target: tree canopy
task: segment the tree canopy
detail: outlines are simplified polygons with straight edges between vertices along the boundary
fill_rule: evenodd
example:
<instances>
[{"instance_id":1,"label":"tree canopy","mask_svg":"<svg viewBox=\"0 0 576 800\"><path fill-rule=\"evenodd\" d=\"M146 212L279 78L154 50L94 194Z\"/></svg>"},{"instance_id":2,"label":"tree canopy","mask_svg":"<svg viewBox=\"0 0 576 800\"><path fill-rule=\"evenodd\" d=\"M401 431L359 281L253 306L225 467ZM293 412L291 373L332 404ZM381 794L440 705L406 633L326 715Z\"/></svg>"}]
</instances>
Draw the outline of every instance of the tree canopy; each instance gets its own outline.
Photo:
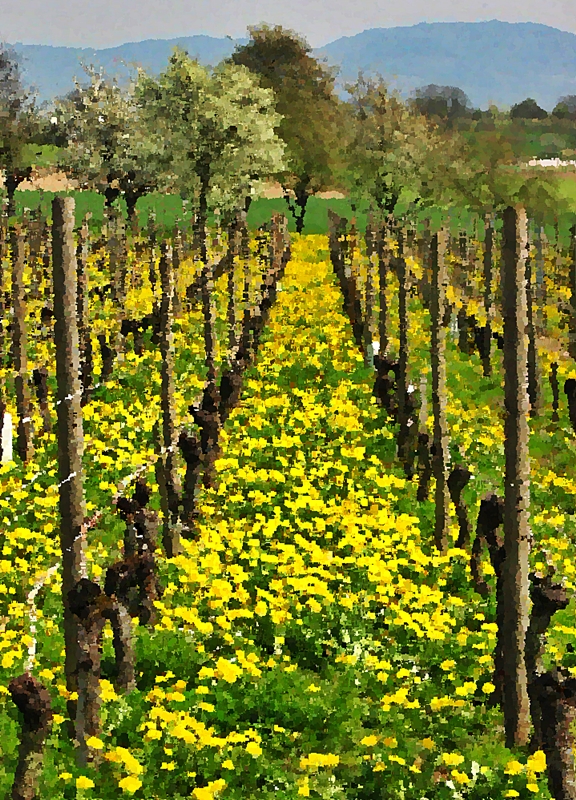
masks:
<instances>
[{"instance_id":1,"label":"tree canopy","mask_svg":"<svg viewBox=\"0 0 576 800\"><path fill-rule=\"evenodd\" d=\"M38 121L33 100L26 92L23 85L20 62L17 54L12 48L0 44L0 118L2 122L0 126L0 167L4 172L5 185L10 202L17 187L30 173L30 167L26 157L26 146L38 132Z\"/></svg>"},{"instance_id":2,"label":"tree canopy","mask_svg":"<svg viewBox=\"0 0 576 800\"><path fill-rule=\"evenodd\" d=\"M274 131L281 120L275 110L273 93L259 85L247 68L228 63L223 64L210 73L184 51L176 49L166 69L157 79L141 71L135 92L135 100L149 135L149 162L162 177L162 188L175 190L192 201L204 221L208 207L217 207L224 212L234 212L247 196L258 194L266 178L284 169L283 144Z\"/></svg>"},{"instance_id":3,"label":"tree canopy","mask_svg":"<svg viewBox=\"0 0 576 800\"><path fill-rule=\"evenodd\" d=\"M62 165L77 178L81 186L103 192L109 205L123 192L130 215L138 198L156 185L156 175L148 168L146 146L148 136L133 98L133 85L124 90L115 82L88 65L85 69L90 81L86 86L77 81L74 90L57 101L54 120L54 128L66 145L61 158Z\"/></svg>"},{"instance_id":4,"label":"tree canopy","mask_svg":"<svg viewBox=\"0 0 576 800\"><path fill-rule=\"evenodd\" d=\"M511 119L545 119L548 115L545 109L541 108L533 98L527 98L519 103L512 106L510 113Z\"/></svg>"},{"instance_id":5,"label":"tree canopy","mask_svg":"<svg viewBox=\"0 0 576 800\"><path fill-rule=\"evenodd\" d=\"M472 108L469 98L463 90L457 87L431 84L415 90L411 102L420 113L428 117L446 122L452 122L457 119L471 116Z\"/></svg>"},{"instance_id":6,"label":"tree canopy","mask_svg":"<svg viewBox=\"0 0 576 800\"><path fill-rule=\"evenodd\" d=\"M568 95L560 98L557 103L552 112L552 116L561 119L568 119L573 121L576 120L576 95Z\"/></svg>"},{"instance_id":7,"label":"tree canopy","mask_svg":"<svg viewBox=\"0 0 576 800\"><path fill-rule=\"evenodd\" d=\"M259 78L260 85L274 91L276 112L281 116L277 128L278 134L286 144L286 169L279 175L290 203L290 189L294 194L296 205L294 209L298 230L302 229L304 213L308 197L315 192L331 187L337 156L337 132L340 104L334 90L334 73L312 56L309 44L297 34L280 26L249 27L250 37L249 43L237 47L231 58L232 63L245 66Z\"/></svg>"},{"instance_id":8,"label":"tree canopy","mask_svg":"<svg viewBox=\"0 0 576 800\"><path fill-rule=\"evenodd\" d=\"M384 214L392 214L398 202L417 205L444 205L452 203L466 179L466 170L463 157L463 142L457 137L443 131L413 107L403 103L398 96L390 93L384 83L361 77L356 84L348 87L354 112L354 118L346 145L347 159L345 174L352 195L364 200Z\"/></svg>"}]
</instances>

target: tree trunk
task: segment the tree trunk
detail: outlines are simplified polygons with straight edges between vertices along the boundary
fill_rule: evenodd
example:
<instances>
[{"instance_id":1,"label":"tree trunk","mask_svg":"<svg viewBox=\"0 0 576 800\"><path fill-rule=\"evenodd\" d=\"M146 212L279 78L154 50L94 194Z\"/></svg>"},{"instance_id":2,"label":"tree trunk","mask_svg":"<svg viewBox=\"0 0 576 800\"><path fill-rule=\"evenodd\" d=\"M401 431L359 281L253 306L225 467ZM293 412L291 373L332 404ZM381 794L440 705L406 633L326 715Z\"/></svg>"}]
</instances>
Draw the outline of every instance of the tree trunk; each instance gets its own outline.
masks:
<instances>
[{"instance_id":1,"label":"tree trunk","mask_svg":"<svg viewBox=\"0 0 576 800\"><path fill-rule=\"evenodd\" d=\"M458 332L458 347L461 352L465 354L470 354L469 325L468 315L467 311L466 300L463 300L464 305L459 309L457 314Z\"/></svg>"},{"instance_id":2,"label":"tree trunk","mask_svg":"<svg viewBox=\"0 0 576 800\"><path fill-rule=\"evenodd\" d=\"M527 222L525 209L508 207L503 214L502 289L504 326L505 422L505 478L503 600L504 609L503 626L504 660L503 706L507 747L527 744L530 724L525 655L525 637L529 622L528 563L530 544L529 511L529 445L527 374L527 310L525 278L525 266L527 239Z\"/></svg>"},{"instance_id":3,"label":"tree trunk","mask_svg":"<svg viewBox=\"0 0 576 800\"><path fill-rule=\"evenodd\" d=\"M128 222L134 238L139 234L139 212L137 212L136 207L138 200L147 194L146 189L138 187L130 187L124 191L124 197L126 204Z\"/></svg>"},{"instance_id":4,"label":"tree trunk","mask_svg":"<svg viewBox=\"0 0 576 800\"><path fill-rule=\"evenodd\" d=\"M558 408L559 410L559 392L558 369L558 362L551 363L551 369L549 379L553 396L553 400L552 407L553 411L552 416L552 422L559 422Z\"/></svg>"},{"instance_id":5,"label":"tree trunk","mask_svg":"<svg viewBox=\"0 0 576 800\"><path fill-rule=\"evenodd\" d=\"M183 535L190 534L196 515L196 496L203 465L203 456L201 444L197 436L184 431L180 435L178 442L179 447L186 465L186 470L182 494L182 505L181 520L183 524Z\"/></svg>"},{"instance_id":6,"label":"tree trunk","mask_svg":"<svg viewBox=\"0 0 576 800\"><path fill-rule=\"evenodd\" d=\"M176 468L176 447L174 357L174 336L172 328L173 312L174 277L172 271L172 264L166 244L161 243L160 276L162 288L162 296L160 312L160 349L162 358L161 375L161 412L162 416L160 441L162 450L159 465L163 473L163 482L166 493L167 516L164 508L165 515L163 533L164 547L169 558L174 557L179 551L179 546L177 529L180 488Z\"/></svg>"},{"instance_id":7,"label":"tree trunk","mask_svg":"<svg viewBox=\"0 0 576 800\"><path fill-rule=\"evenodd\" d=\"M442 324L444 314L445 296L448 280L445 258L446 233L442 230L432 236L430 249L431 271L432 275L430 307L431 321L431 357L433 428L432 465L436 483L435 494L435 517L434 538L436 547L443 553L447 550L450 521L449 507L450 499L448 484L448 465L449 461L448 434L446 415L446 362L445 358L446 340L446 331Z\"/></svg>"},{"instance_id":8,"label":"tree trunk","mask_svg":"<svg viewBox=\"0 0 576 800\"><path fill-rule=\"evenodd\" d=\"M481 357L484 377L489 377L491 374L491 348L492 334L491 323L493 311L493 294L492 290L493 274L493 234L494 232L492 214L486 214L484 218L484 228L485 234L483 256L484 306L484 310L486 315L486 321L483 332L483 337Z\"/></svg>"},{"instance_id":9,"label":"tree trunk","mask_svg":"<svg viewBox=\"0 0 576 800\"><path fill-rule=\"evenodd\" d=\"M42 269L44 285L44 299L48 305L52 302L52 281L51 277L52 273L52 241L51 237L47 235L44 244L44 250L42 258Z\"/></svg>"},{"instance_id":10,"label":"tree trunk","mask_svg":"<svg viewBox=\"0 0 576 800\"><path fill-rule=\"evenodd\" d=\"M455 546L459 548L466 548L470 542L470 524L467 507L462 495L464 489L470 480L471 474L468 469L460 466L455 466L448 478L447 482L451 500L454 504L459 525L459 535Z\"/></svg>"},{"instance_id":11,"label":"tree trunk","mask_svg":"<svg viewBox=\"0 0 576 800\"><path fill-rule=\"evenodd\" d=\"M534 694L538 701L542 741L542 748L546 754L548 786L550 793L555 800L576 800L576 774L574 766L574 739L573 728L576 717L576 680L567 671L560 668L539 676L534 685Z\"/></svg>"},{"instance_id":12,"label":"tree trunk","mask_svg":"<svg viewBox=\"0 0 576 800\"><path fill-rule=\"evenodd\" d=\"M567 399L569 419L573 429L576 433L576 379L572 378L567 378L564 384L564 392Z\"/></svg>"},{"instance_id":13,"label":"tree trunk","mask_svg":"<svg viewBox=\"0 0 576 800\"><path fill-rule=\"evenodd\" d=\"M366 236L366 253L367 257L365 295L364 334L367 357L370 366L374 366L374 349L373 345L374 335L374 327L375 285L374 275L375 237L373 228L367 225Z\"/></svg>"},{"instance_id":14,"label":"tree trunk","mask_svg":"<svg viewBox=\"0 0 576 800\"><path fill-rule=\"evenodd\" d=\"M174 284L174 290L173 311L174 317L179 318L182 314L182 305L178 289L178 282L180 265L182 257L182 247L180 231L178 225L176 225L173 232L172 247L172 268Z\"/></svg>"},{"instance_id":15,"label":"tree trunk","mask_svg":"<svg viewBox=\"0 0 576 800\"><path fill-rule=\"evenodd\" d=\"M42 241L44 229L44 221L38 208L38 211L32 213L28 219L27 224L27 236L29 247L29 261L31 272L31 282L29 290L32 299L37 300L40 298L40 286L42 278L42 270L39 261L42 245Z\"/></svg>"},{"instance_id":16,"label":"tree trunk","mask_svg":"<svg viewBox=\"0 0 576 800\"><path fill-rule=\"evenodd\" d=\"M204 332L205 360L207 371L207 381L214 381L216 377L215 355L216 347L215 322L215 309L213 299L214 284L213 275L213 269L211 264L206 264L202 270L201 292L204 323Z\"/></svg>"},{"instance_id":17,"label":"tree trunk","mask_svg":"<svg viewBox=\"0 0 576 800\"><path fill-rule=\"evenodd\" d=\"M419 480L416 498L418 502L423 502L428 499L429 489L429 483L432 476L432 469L430 441L430 436L427 431L428 413L427 384L427 378L426 373L422 373L420 383L420 407L418 417L418 442L417 451Z\"/></svg>"},{"instance_id":18,"label":"tree trunk","mask_svg":"<svg viewBox=\"0 0 576 800\"><path fill-rule=\"evenodd\" d=\"M81 380L83 392L83 404L87 401L90 388L92 384L93 358L89 312L89 290L87 260L88 256L89 240L88 214L84 220L80 232L80 236L77 251L77 265L78 269L77 280L78 289L77 312L81 368Z\"/></svg>"},{"instance_id":19,"label":"tree trunk","mask_svg":"<svg viewBox=\"0 0 576 800\"><path fill-rule=\"evenodd\" d=\"M545 266L544 261L543 247L545 235L544 232L544 227L538 224L536 238L536 291L535 295L536 303L536 326L538 335L541 336L545 335L546 323L546 312L545 308L546 298L546 289L544 269Z\"/></svg>"},{"instance_id":20,"label":"tree trunk","mask_svg":"<svg viewBox=\"0 0 576 800\"><path fill-rule=\"evenodd\" d=\"M299 214L294 214L297 234L302 234L304 226L304 222L307 204L310 196L307 190L302 188L297 188L295 192L296 198L296 205L299 210Z\"/></svg>"},{"instance_id":21,"label":"tree trunk","mask_svg":"<svg viewBox=\"0 0 576 800\"><path fill-rule=\"evenodd\" d=\"M530 615L530 622L526 637L525 657L528 680L530 703L530 711L534 730L530 743L531 752L542 748L543 743L542 730L542 719L538 686L538 680L544 673L543 655L545 651L546 634L554 614L568 606L569 600L568 593L565 587L558 583L554 583L551 575L542 576L534 573L531 577L530 595L532 600L532 607Z\"/></svg>"},{"instance_id":22,"label":"tree trunk","mask_svg":"<svg viewBox=\"0 0 576 800\"><path fill-rule=\"evenodd\" d=\"M79 625L71 611L68 594L85 573L85 534L83 527L85 515L82 459L84 446L79 373L79 342L76 312L77 306L77 272L73 234L74 220L74 200L70 197L56 197L52 204L53 276L57 389L57 403L60 534L62 558L62 591L65 650L65 673L68 691L77 691L77 676L79 653ZM75 701L69 701L68 707L72 720L76 717Z\"/></svg>"},{"instance_id":23,"label":"tree trunk","mask_svg":"<svg viewBox=\"0 0 576 800\"><path fill-rule=\"evenodd\" d=\"M31 674L25 673L10 682L8 689L12 699L22 715L22 724L17 764L11 792L11 800L35 800L42 764L45 741L49 733L53 716L50 695L46 688Z\"/></svg>"},{"instance_id":24,"label":"tree trunk","mask_svg":"<svg viewBox=\"0 0 576 800\"><path fill-rule=\"evenodd\" d=\"M77 618L79 623L79 641L81 654L78 663L78 696L76 722L76 739L78 743L77 758L78 766L84 767L87 763L98 759L96 752L87 744L90 737L99 737L101 733L100 711L102 702L100 692L101 664L101 641L103 629L106 621L96 603L91 603L82 619ZM84 578L80 585L89 584L100 592L98 585Z\"/></svg>"},{"instance_id":25,"label":"tree trunk","mask_svg":"<svg viewBox=\"0 0 576 800\"><path fill-rule=\"evenodd\" d=\"M488 597L490 588L481 574L480 561L483 545L487 545L489 552L491 564L496 577L496 614L497 634L496 645L494 649L494 666L493 681L496 689L491 697L491 703L502 705L503 699L504 669L504 618L503 581L503 566L505 555L503 543L497 532L503 521L504 515L504 501L493 493L488 493L481 501L477 521L475 538L470 561L470 567L475 589L482 597Z\"/></svg>"},{"instance_id":26,"label":"tree trunk","mask_svg":"<svg viewBox=\"0 0 576 800\"><path fill-rule=\"evenodd\" d=\"M212 295L214 289L213 266L208 260L206 237L207 203L207 186L204 186L200 193L197 227L200 250L200 259L202 263L201 281L200 285L204 325L205 362L207 369L207 381L214 381L216 376L215 359L216 341L214 325L215 319L215 312Z\"/></svg>"},{"instance_id":27,"label":"tree trunk","mask_svg":"<svg viewBox=\"0 0 576 800\"><path fill-rule=\"evenodd\" d=\"M539 394L536 339L536 334L534 322L533 307L532 274L532 261L529 254L526 259L526 290L528 343L527 356L528 382L528 395L530 406L530 416L535 417L538 413Z\"/></svg>"},{"instance_id":28,"label":"tree trunk","mask_svg":"<svg viewBox=\"0 0 576 800\"><path fill-rule=\"evenodd\" d=\"M113 633L113 647L115 655L116 668L115 687L128 694L136 688L135 673L135 658L132 640L132 620L123 603L113 603L108 614Z\"/></svg>"},{"instance_id":29,"label":"tree trunk","mask_svg":"<svg viewBox=\"0 0 576 800\"><path fill-rule=\"evenodd\" d=\"M109 270L108 274L112 287L112 298L114 302L122 304L122 300L120 288L120 253L119 230L119 211L113 207L105 208L106 230L106 236L107 240L105 244L109 257Z\"/></svg>"},{"instance_id":30,"label":"tree trunk","mask_svg":"<svg viewBox=\"0 0 576 800\"><path fill-rule=\"evenodd\" d=\"M467 266L467 249L468 239L467 234L465 230L461 230L459 234L459 257L463 267L466 268Z\"/></svg>"},{"instance_id":31,"label":"tree trunk","mask_svg":"<svg viewBox=\"0 0 576 800\"><path fill-rule=\"evenodd\" d=\"M14 311L13 324L13 361L17 411L18 416L17 431L17 453L25 464L33 457L34 451L32 439L31 412L27 349L26 304L26 294L24 282L25 256L25 244L23 232L20 226L15 226L12 235L12 302Z\"/></svg>"},{"instance_id":32,"label":"tree trunk","mask_svg":"<svg viewBox=\"0 0 576 800\"><path fill-rule=\"evenodd\" d=\"M4 320L6 303L4 261L7 256L8 234L8 219L5 204L2 203L0 217L0 320ZM5 378L3 372L5 364L5 358L6 336L4 326L0 323L0 404L2 407L2 414L1 423L5 409Z\"/></svg>"},{"instance_id":33,"label":"tree trunk","mask_svg":"<svg viewBox=\"0 0 576 800\"><path fill-rule=\"evenodd\" d=\"M154 213L151 211L148 218L148 236L150 248L149 275L149 279L152 293L155 297L157 284L156 257L157 229L155 217Z\"/></svg>"},{"instance_id":34,"label":"tree trunk","mask_svg":"<svg viewBox=\"0 0 576 800\"><path fill-rule=\"evenodd\" d=\"M33 381L35 385L38 402L43 423L43 434L50 433L52 429L50 410L48 402L48 385L47 381L48 375L48 371L46 367L41 367L33 370Z\"/></svg>"},{"instance_id":35,"label":"tree trunk","mask_svg":"<svg viewBox=\"0 0 576 800\"><path fill-rule=\"evenodd\" d=\"M424 228L421 236L418 241L418 254L421 262L422 276L418 283L418 287L422 303L425 309L430 310L430 291L431 293L430 278L430 223L427 218L424 222Z\"/></svg>"},{"instance_id":36,"label":"tree trunk","mask_svg":"<svg viewBox=\"0 0 576 800\"><path fill-rule=\"evenodd\" d=\"M408 392L408 360L409 354L408 331L407 286L407 272L403 246L403 231L399 225L397 229L398 241L398 255L395 260L399 286L399 350L397 388L397 396L399 431L398 436L398 455L401 461L405 462L408 455L406 449L409 437Z\"/></svg>"},{"instance_id":37,"label":"tree trunk","mask_svg":"<svg viewBox=\"0 0 576 800\"><path fill-rule=\"evenodd\" d=\"M386 226L382 224L379 231L377 241L378 268L379 282L379 323L378 327L379 331L379 355L383 358L386 356L388 348L388 329L387 288L387 283L388 263L390 255L386 239L386 235L387 231Z\"/></svg>"},{"instance_id":38,"label":"tree trunk","mask_svg":"<svg viewBox=\"0 0 576 800\"><path fill-rule=\"evenodd\" d=\"M576 360L576 224L571 229L570 251L569 260L569 287L571 291L571 311L569 319L569 343L568 348L570 356L573 360Z\"/></svg>"},{"instance_id":39,"label":"tree trunk","mask_svg":"<svg viewBox=\"0 0 576 800\"><path fill-rule=\"evenodd\" d=\"M228 248L230 261L227 274L228 280L228 303L227 312L228 334L228 352L229 360L233 359L237 345L238 338L236 329L237 323L237 293L238 289L237 282L237 259L240 255L241 243L241 231L240 229L241 221L240 211L228 229Z\"/></svg>"}]
</instances>

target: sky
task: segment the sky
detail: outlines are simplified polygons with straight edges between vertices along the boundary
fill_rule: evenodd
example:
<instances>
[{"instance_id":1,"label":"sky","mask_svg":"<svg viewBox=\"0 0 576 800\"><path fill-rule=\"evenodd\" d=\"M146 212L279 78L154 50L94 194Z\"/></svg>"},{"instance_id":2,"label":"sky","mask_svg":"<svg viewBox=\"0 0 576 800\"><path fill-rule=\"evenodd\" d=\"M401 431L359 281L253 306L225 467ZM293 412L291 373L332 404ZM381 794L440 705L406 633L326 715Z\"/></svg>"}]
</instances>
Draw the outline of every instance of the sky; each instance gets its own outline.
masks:
<instances>
[{"instance_id":1,"label":"sky","mask_svg":"<svg viewBox=\"0 0 576 800\"><path fill-rule=\"evenodd\" d=\"M198 34L238 37L245 36L248 25L266 22L294 29L305 36L313 47L319 47L342 36L353 35L369 28L416 24L422 22L501 20L511 22L537 22L576 33L576 0L406 0L275 0L89 0L0 0L0 41L102 48L150 38L173 38Z\"/></svg>"}]
</instances>

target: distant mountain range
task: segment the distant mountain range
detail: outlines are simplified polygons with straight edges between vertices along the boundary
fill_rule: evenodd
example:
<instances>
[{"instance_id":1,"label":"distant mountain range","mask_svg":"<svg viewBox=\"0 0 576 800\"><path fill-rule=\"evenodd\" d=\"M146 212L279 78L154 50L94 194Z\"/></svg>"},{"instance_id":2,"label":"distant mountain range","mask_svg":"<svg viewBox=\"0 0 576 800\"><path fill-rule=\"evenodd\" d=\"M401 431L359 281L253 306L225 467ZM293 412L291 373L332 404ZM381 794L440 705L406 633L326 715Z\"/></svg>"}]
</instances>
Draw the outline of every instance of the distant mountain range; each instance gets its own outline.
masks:
<instances>
[{"instance_id":1,"label":"distant mountain range","mask_svg":"<svg viewBox=\"0 0 576 800\"><path fill-rule=\"evenodd\" d=\"M58 47L46 45L28 45L17 43L12 46L22 58L23 73L28 84L35 88L40 101L48 101L73 89L74 77L81 81L85 76L82 64L102 67L108 75L124 79L129 75L130 66L140 66L156 75L164 69L174 46L180 46L204 65L214 65L231 54L237 42L227 38L223 39L202 35L167 40L153 39L121 45L117 47L97 50L89 48Z\"/></svg>"},{"instance_id":2,"label":"distant mountain range","mask_svg":"<svg viewBox=\"0 0 576 800\"><path fill-rule=\"evenodd\" d=\"M550 111L561 95L576 94L576 35L547 26L533 23L508 23L495 21L473 23L421 23L414 26L370 29L354 36L340 38L315 51L315 55L340 68L338 83L340 88L357 77L360 70L369 75L380 74L405 96L418 87L431 83L456 86L464 90L475 107L485 108L491 103L507 107L529 96ZM231 54L236 44L245 41L199 35L168 40L147 40L99 50L15 43L14 47L22 56L25 77L29 85L36 87L39 100L47 101L72 89L74 76L82 78L81 62L104 68L108 74L122 78L128 75L128 65L138 64L156 74L163 69L174 46L179 45L205 65L214 65Z\"/></svg>"}]
</instances>

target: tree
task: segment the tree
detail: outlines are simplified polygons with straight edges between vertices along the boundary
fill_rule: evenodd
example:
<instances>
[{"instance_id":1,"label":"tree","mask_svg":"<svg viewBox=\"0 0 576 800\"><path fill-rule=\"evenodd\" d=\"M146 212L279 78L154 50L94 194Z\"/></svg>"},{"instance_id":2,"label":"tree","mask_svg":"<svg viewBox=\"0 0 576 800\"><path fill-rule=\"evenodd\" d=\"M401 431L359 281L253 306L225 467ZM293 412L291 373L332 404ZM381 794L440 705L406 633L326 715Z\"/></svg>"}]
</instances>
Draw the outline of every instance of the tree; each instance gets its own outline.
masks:
<instances>
[{"instance_id":1,"label":"tree","mask_svg":"<svg viewBox=\"0 0 576 800\"><path fill-rule=\"evenodd\" d=\"M19 60L15 50L0 44L0 118L3 122L0 126L0 170L4 170L4 182L9 204L9 215L12 211L14 194L19 184L30 175L31 169L27 157L26 146L38 131L38 120L33 102L24 90Z\"/></svg>"},{"instance_id":2,"label":"tree","mask_svg":"<svg viewBox=\"0 0 576 800\"><path fill-rule=\"evenodd\" d=\"M422 115L413 107L405 105L398 96L389 94L385 83L360 77L356 84L346 88L351 96L352 117L346 133L346 180L353 198L377 210L382 222L386 221L392 230L396 227L393 218L398 203L414 208L435 205L446 206L462 195L468 172L463 161L463 145L457 135L441 131L436 124ZM413 401L408 390L408 271L404 254L403 234L398 225L396 232L398 240L398 253L394 260L398 281L399 345L397 382L398 455L404 462L406 474L411 476L410 417ZM385 276L381 268L380 281Z\"/></svg>"},{"instance_id":3,"label":"tree","mask_svg":"<svg viewBox=\"0 0 576 800\"><path fill-rule=\"evenodd\" d=\"M90 81L86 86L77 81L74 89L56 103L54 127L67 144L61 156L62 163L79 181L83 188L90 188L103 193L108 207L122 194L125 198L129 217L133 216L137 200L157 185L158 175L150 169L151 159L150 146L146 129L142 124L133 97L133 86L126 91L88 65L85 69Z\"/></svg>"},{"instance_id":4,"label":"tree","mask_svg":"<svg viewBox=\"0 0 576 800\"><path fill-rule=\"evenodd\" d=\"M445 132L411 106L405 105L397 95L389 93L385 83L360 76L356 84L346 87L351 96L352 117L346 131L345 153L346 169L343 176L353 197L374 207L384 214L392 214L398 200L418 206L434 204L445 206L462 196L468 179L468 170L465 165L463 143L456 133Z\"/></svg>"},{"instance_id":5,"label":"tree","mask_svg":"<svg viewBox=\"0 0 576 800\"><path fill-rule=\"evenodd\" d=\"M334 77L331 71L311 55L311 46L294 32L278 26L249 27L250 39L246 45L238 46L231 57L232 63L244 66L257 75L262 86L273 90L276 98L275 108L281 117L277 130L287 147L287 170L277 176L282 180L286 198L295 217L298 232L302 232L307 201L313 193L330 187L337 158L337 127L340 103L334 91Z\"/></svg>"},{"instance_id":6,"label":"tree","mask_svg":"<svg viewBox=\"0 0 576 800\"><path fill-rule=\"evenodd\" d=\"M140 72L135 94L136 101L149 132L152 152L151 159L155 172L164 174L162 188L175 190L191 201L197 213L197 223L203 237L201 260L206 263L205 243L203 233L209 208L218 208L230 216L244 204L245 197L256 195L263 187L263 180L283 168L283 146L274 129L279 123L272 93L261 87L246 68L225 63L211 73L178 48L170 59L167 69L157 79Z\"/></svg>"},{"instance_id":7,"label":"tree","mask_svg":"<svg viewBox=\"0 0 576 800\"><path fill-rule=\"evenodd\" d=\"M136 89L136 98L143 118L149 127L156 168L167 176L166 188L174 188L191 201L196 213L196 223L200 246L200 259L202 263L201 287L208 382L215 381L215 355L214 312L212 298L212 266L208 262L205 232L209 208L219 207L230 220L236 211L245 204L245 198L257 193L263 187L263 179L282 169L284 148L274 129L279 122L271 90L260 87L246 67L225 63L211 73L180 49L176 49L165 71L156 79L141 72Z\"/></svg>"},{"instance_id":8,"label":"tree","mask_svg":"<svg viewBox=\"0 0 576 800\"><path fill-rule=\"evenodd\" d=\"M527 98L519 103L512 106L510 113L510 117L513 119L536 119L540 120L548 117L547 112L537 104L533 98Z\"/></svg>"},{"instance_id":9,"label":"tree","mask_svg":"<svg viewBox=\"0 0 576 800\"><path fill-rule=\"evenodd\" d=\"M415 90L413 94L412 104L419 112L427 117L449 123L453 123L456 119L470 117L472 112L470 100L463 90L457 87L430 84Z\"/></svg>"},{"instance_id":10,"label":"tree","mask_svg":"<svg viewBox=\"0 0 576 800\"><path fill-rule=\"evenodd\" d=\"M569 95L560 97L552 112L552 116L553 116L559 119L568 119L573 121L576 120L576 95Z\"/></svg>"}]
</instances>

